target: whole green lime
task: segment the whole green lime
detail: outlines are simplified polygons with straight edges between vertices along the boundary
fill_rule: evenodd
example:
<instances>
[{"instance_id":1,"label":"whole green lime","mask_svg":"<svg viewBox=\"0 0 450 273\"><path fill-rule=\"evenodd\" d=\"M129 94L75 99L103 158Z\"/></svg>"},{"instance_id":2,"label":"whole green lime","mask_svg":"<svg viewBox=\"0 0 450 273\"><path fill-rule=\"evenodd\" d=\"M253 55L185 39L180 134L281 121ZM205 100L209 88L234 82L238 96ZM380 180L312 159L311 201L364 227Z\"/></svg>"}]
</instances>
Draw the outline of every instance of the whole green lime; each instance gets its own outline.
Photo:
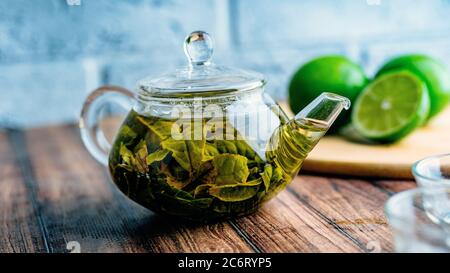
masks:
<instances>
[{"instance_id":1,"label":"whole green lime","mask_svg":"<svg viewBox=\"0 0 450 273\"><path fill-rule=\"evenodd\" d=\"M377 77L391 71L400 70L407 70L411 72L421 79L426 84L430 100L430 111L427 118L428 120L439 113L448 105L450 98L450 72L446 66L438 61L428 56L422 55L403 55L395 58L389 61L381 68L377 74Z\"/></svg>"},{"instance_id":2,"label":"whole green lime","mask_svg":"<svg viewBox=\"0 0 450 273\"><path fill-rule=\"evenodd\" d=\"M361 67L344 56L333 55L320 57L312 60L300 67L292 77L289 87L289 102L292 112L297 113L323 92L330 92L347 97L353 103L360 92L367 84L368 80ZM350 120L350 110L342 113L333 125L331 131L336 131Z\"/></svg>"}]
</instances>

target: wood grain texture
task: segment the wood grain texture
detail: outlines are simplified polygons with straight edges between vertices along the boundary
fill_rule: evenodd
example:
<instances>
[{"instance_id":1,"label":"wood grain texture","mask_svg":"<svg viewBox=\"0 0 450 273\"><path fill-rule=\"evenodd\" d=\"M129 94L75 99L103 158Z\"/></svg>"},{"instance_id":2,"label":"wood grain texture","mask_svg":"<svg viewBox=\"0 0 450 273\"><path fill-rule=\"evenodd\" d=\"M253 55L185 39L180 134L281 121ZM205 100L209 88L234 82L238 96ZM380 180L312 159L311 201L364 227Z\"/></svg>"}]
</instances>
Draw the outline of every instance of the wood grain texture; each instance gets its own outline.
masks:
<instances>
[{"instance_id":1,"label":"wood grain texture","mask_svg":"<svg viewBox=\"0 0 450 273\"><path fill-rule=\"evenodd\" d=\"M418 129L408 137L395 144L387 145L369 145L352 142L338 136L328 136L321 140L317 146L308 157L303 166L304 170L312 171L318 173L362 176L391 178L412 179L411 167L413 163L425 157L436 154L450 153L450 106L441 114L435 118L426 126Z\"/></svg>"},{"instance_id":2,"label":"wood grain texture","mask_svg":"<svg viewBox=\"0 0 450 273\"><path fill-rule=\"evenodd\" d=\"M408 181L388 181L372 182L361 180L311 176L301 176L296 177L287 190L268 203L257 214L236 220L239 227L254 241L258 248L270 252L367 252L376 251L389 252L393 250L391 233L383 212L383 205L390 195L396 192L414 187L415 183Z\"/></svg>"},{"instance_id":3,"label":"wood grain texture","mask_svg":"<svg viewBox=\"0 0 450 273\"><path fill-rule=\"evenodd\" d=\"M80 141L78 133L73 127L52 127L31 130L26 133L25 139L28 150L33 172L35 176L38 201L41 205L42 212L49 237L49 244L52 252L67 252L66 245L68 241L76 241L80 243L82 252L248 252L252 251L249 245L242 239L238 235L230 225L226 223L210 225L197 226L171 222L164 218L158 216L130 201L115 189L109 181L104 167L99 165L90 158Z\"/></svg>"},{"instance_id":4,"label":"wood grain texture","mask_svg":"<svg viewBox=\"0 0 450 273\"><path fill-rule=\"evenodd\" d=\"M33 203L33 199L28 193L24 178L21 172L18 155L12 150L10 141L6 132L0 132L0 252L28 253L33 252L45 252L47 247L43 233L39 224L38 205Z\"/></svg>"},{"instance_id":5,"label":"wood grain texture","mask_svg":"<svg viewBox=\"0 0 450 273\"><path fill-rule=\"evenodd\" d=\"M384 252L390 252L393 248L391 234L383 210L383 205L389 197L389 194L367 181L362 180L314 177L309 176L297 178L291 185L289 190L299 201L307 206L312 208L330 224L348 237L364 251L368 251L371 245L378 244Z\"/></svg>"},{"instance_id":6,"label":"wood grain texture","mask_svg":"<svg viewBox=\"0 0 450 273\"><path fill-rule=\"evenodd\" d=\"M73 125L31 129L25 132L15 131L0 132L0 252L67 252L67 241L78 241L82 252L320 252L368 252L378 245L382 251L388 252L393 250L390 231L383 214L383 204L389 197L397 192L415 187L415 182L409 181L379 180L375 181L306 175L297 176L287 189L265 205L255 214L226 222L206 225L198 225L176 222L156 215L132 202L119 192L111 182L105 168L94 161L83 147L77 129Z\"/></svg>"},{"instance_id":7,"label":"wood grain texture","mask_svg":"<svg viewBox=\"0 0 450 273\"><path fill-rule=\"evenodd\" d=\"M381 180L379 181L374 181L373 184L381 189L385 190L388 194L392 195L396 193L414 188L418 185L413 181L399 181L385 180Z\"/></svg>"},{"instance_id":8,"label":"wood grain texture","mask_svg":"<svg viewBox=\"0 0 450 273\"><path fill-rule=\"evenodd\" d=\"M279 196L265 204L261 210L253 215L237 219L236 223L243 233L247 235L262 252L360 252L361 249L328 223L319 215L315 211L300 203L293 195L284 190Z\"/></svg>"}]
</instances>

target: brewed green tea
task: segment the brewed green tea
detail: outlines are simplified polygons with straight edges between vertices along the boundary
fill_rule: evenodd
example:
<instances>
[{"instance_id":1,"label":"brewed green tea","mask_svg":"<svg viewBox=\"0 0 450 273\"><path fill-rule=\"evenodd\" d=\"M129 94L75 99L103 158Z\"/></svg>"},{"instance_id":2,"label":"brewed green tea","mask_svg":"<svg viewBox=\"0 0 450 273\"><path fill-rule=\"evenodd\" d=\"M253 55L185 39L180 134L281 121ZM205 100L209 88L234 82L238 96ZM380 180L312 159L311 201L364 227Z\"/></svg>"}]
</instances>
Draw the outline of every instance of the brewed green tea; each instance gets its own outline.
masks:
<instances>
[{"instance_id":1,"label":"brewed green tea","mask_svg":"<svg viewBox=\"0 0 450 273\"><path fill-rule=\"evenodd\" d=\"M286 186L298 172L305 157L325 133L327 127L314 120L293 120L279 126L262 147L257 145L239 133L225 117L219 122L208 119L192 119L182 122L178 120L152 116L143 116L132 110L124 122L114 142L109 159L109 168L114 181L122 192L141 205L159 213L199 221L207 221L243 215L254 212L265 201L272 197Z\"/></svg>"}]
</instances>

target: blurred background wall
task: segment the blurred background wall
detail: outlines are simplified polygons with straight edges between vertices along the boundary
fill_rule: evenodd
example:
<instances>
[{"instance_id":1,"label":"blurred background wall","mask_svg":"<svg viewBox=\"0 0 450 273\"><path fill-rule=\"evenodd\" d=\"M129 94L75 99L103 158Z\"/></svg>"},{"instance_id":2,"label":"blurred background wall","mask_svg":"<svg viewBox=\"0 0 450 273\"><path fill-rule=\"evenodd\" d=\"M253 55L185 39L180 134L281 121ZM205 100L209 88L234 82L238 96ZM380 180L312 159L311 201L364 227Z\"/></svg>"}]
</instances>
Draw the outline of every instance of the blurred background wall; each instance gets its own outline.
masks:
<instances>
[{"instance_id":1,"label":"blurred background wall","mask_svg":"<svg viewBox=\"0 0 450 273\"><path fill-rule=\"evenodd\" d=\"M91 90L102 84L113 84L133 88L136 81L147 75L156 75L186 63L182 47L183 39L190 31L199 29L209 31L215 39L214 62L252 69L265 74L269 81L268 92L279 100L286 99L286 87L290 77L298 66L312 57L323 54L344 54L362 64L370 77L377 67L390 56L403 53L420 52L429 54L450 65L450 0L254 0L136 0L132 1L106 0L1 0L0 5L0 127L31 127L56 123L76 121L83 101Z\"/></svg>"}]
</instances>

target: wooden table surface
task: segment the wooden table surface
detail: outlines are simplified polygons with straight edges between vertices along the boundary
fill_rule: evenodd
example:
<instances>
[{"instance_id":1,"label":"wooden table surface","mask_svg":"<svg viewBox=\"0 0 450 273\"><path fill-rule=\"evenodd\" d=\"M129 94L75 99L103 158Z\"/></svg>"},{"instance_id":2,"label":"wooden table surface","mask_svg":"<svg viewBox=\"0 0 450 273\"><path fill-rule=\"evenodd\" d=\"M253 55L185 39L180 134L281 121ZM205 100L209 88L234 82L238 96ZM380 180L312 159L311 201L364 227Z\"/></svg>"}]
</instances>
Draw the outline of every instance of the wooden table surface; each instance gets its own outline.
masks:
<instances>
[{"instance_id":1,"label":"wooden table surface","mask_svg":"<svg viewBox=\"0 0 450 273\"><path fill-rule=\"evenodd\" d=\"M74 241L79 243L81 252L370 252L374 251L391 252L393 248L391 234L383 212L383 205L389 196L399 191L415 187L415 183L411 181L388 181L306 175L299 175L285 191L269 202L256 214L230 221L206 225L197 225L174 222L154 214L129 200L117 190L110 180L106 169L94 161L82 145L77 128L71 125L25 130L0 130L0 252L68 252L67 243Z\"/></svg>"}]
</instances>

